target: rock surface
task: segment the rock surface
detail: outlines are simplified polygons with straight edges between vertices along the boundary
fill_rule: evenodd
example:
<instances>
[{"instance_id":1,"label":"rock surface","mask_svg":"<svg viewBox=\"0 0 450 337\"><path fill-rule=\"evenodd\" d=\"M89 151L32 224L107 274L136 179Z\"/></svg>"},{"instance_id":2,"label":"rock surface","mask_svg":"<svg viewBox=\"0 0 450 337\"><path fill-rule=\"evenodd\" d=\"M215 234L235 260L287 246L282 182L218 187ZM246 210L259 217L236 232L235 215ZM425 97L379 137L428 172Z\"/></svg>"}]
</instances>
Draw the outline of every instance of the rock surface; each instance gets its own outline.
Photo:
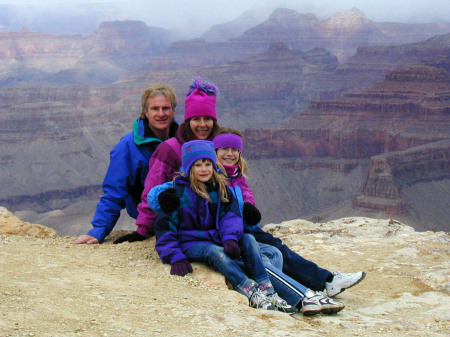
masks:
<instances>
[{"instance_id":1,"label":"rock surface","mask_svg":"<svg viewBox=\"0 0 450 337\"><path fill-rule=\"evenodd\" d=\"M0 336L170 336L174 335L193 336L325 336L425 336L443 337L450 335L450 269L449 234L442 232L416 232L410 227L392 219L345 218L324 223L313 223L301 219L267 225L265 229L282 238L284 242L305 257L328 269L336 269L347 272L365 270L368 275L363 282L336 297L347 305L343 311L335 315L320 315L308 318L300 314L292 316L249 308L246 299L236 292L228 290L221 275L199 264L194 264L194 273L182 278L169 275L169 267L161 263L154 249L154 238L139 243L114 245L110 241L122 233L114 231L103 245L71 245L72 237L59 237L37 225L25 225L35 227L36 231L21 230L24 225L4 208L0 209ZM5 234L15 227L15 234Z\"/></svg>"}]
</instances>

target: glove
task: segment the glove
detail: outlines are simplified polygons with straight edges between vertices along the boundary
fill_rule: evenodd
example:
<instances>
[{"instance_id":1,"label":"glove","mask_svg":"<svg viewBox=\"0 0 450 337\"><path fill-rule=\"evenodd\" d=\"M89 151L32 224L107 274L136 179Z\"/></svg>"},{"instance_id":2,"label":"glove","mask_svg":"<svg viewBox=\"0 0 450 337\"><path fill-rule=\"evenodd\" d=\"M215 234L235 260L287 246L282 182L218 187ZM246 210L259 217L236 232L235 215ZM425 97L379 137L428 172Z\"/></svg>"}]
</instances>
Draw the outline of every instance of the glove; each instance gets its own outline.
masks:
<instances>
[{"instance_id":1,"label":"glove","mask_svg":"<svg viewBox=\"0 0 450 337\"><path fill-rule=\"evenodd\" d=\"M126 234L126 235L120 237L113 242L115 244L117 244L122 243L127 241L130 242L141 241L145 239L146 238L135 231L134 232Z\"/></svg>"},{"instance_id":2,"label":"glove","mask_svg":"<svg viewBox=\"0 0 450 337\"><path fill-rule=\"evenodd\" d=\"M236 259L240 257L240 249L237 242L234 240L233 240L229 239L231 240L226 240L223 245L225 253L231 258L234 259Z\"/></svg>"},{"instance_id":3,"label":"glove","mask_svg":"<svg viewBox=\"0 0 450 337\"><path fill-rule=\"evenodd\" d=\"M175 188L170 188L158 194L158 200L160 204L162 210L167 213L171 213L176 210L179 206L180 204L180 200L176 194L176 192Z\"/></svg>"},{"instance_id":4,"label":"glove","mask_svg":"<svg viewBox=\"0 0 450 337\"><path fill-rule=\"evenodd\" d=\"M261 221L261 215L258 209L252 204L248 202L245 202L243 208L243 219L246 221L248 225L253 226L257 224Z\"/></svg>"},{"instance_id":5,"label":"glove","mask_svg":"<svg viewBox=\"0 0 450 337\"><path fill-rule=\"evenodd\" d=\"M194 272L193 271L193 269L189 261L183 259L176 262L171 265L171 269L170 274L175 275L181 276L185 276L186 274Z\"/></svg>"}]
</instances>

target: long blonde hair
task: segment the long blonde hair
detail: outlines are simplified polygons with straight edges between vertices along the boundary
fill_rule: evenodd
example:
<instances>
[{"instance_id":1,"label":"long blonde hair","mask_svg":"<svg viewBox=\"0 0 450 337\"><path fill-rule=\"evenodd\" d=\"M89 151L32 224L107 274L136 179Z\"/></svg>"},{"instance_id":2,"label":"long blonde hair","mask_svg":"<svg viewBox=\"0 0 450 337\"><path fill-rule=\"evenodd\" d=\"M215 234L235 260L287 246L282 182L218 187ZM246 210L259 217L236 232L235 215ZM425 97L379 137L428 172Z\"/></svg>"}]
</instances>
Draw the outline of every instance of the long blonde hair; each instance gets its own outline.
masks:
<instances>
[{"instance_id":1,"label":"long blonde hair","mask_svg":"<svg viewBox=\"0 0 450 337\"><path fill-rule=\"evenodd\" d=\"M205 184L197 179L195 176L194 170L192 168L192 164L189 174L190 185L191 189L201 197L207 199L210 203L211 200ZM218 185L219 194L221 202L229 202L229 200L226 186L227 182L226 177L221 174L219 174L214 168L212 178L213 182ZM208 159L199 159L199 160L212 162ZM185 176L185 173L181 174L181 175Z\"/></svg>"}]
</instances>

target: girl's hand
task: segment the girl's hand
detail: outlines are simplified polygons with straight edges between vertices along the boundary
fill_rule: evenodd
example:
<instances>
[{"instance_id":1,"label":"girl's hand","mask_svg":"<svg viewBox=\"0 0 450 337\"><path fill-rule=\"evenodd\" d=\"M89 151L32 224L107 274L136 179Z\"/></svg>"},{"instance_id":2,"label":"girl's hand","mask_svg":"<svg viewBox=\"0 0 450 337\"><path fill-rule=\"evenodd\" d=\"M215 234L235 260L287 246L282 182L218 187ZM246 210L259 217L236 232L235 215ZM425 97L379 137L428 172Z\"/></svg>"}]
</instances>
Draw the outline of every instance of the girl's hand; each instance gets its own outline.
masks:
<instances>
[{"instance_id":1,"label":"girl's hand","mask_svg":"<svg viewBox=\"0 0 450 337\"><path fill-rule=\"evenodd\" d=\"M226 240L223 245L225 253L231 258L234 259L236 259L240 257L240 250L239 246L237 242L233 240Z\"/></svg>"},{"instance_id":2,"label":"girl's hand","mask_svg":"<svg viewBox=\"0 0 450 337\"><path fill-rule=\"evenodd\" d=\"M191 265L188 260L183 259L176 262L171 265L171 269L170 274L175 275L181 276L185 276L186 274L194 272L193 271L193 269Z\"/></svg>"},{"instance_id":3,"label":"girl's hand","mask_svg":"<svg viewBox=\"0 0 450 337\"><path fill-rule=\"evenodd\" d=\"M169 188L159 194L158 199L161 208L164 212L169 214L176 210L179 207L180 203L180 199L177 197L175 188Z\"/></svg>"},{"instance_id":4,"label":"girl's hand","mask_svg":"<svg viewBox=\"0 0 450 337\"><path fill-rule=\"evenodd\" d=\"M248 202L245 202L243 208L243 218L246 222L248 225L253 226L257 224L261 221L261 214L257 208L252 204Z\"/></svg>"}]
</instances>

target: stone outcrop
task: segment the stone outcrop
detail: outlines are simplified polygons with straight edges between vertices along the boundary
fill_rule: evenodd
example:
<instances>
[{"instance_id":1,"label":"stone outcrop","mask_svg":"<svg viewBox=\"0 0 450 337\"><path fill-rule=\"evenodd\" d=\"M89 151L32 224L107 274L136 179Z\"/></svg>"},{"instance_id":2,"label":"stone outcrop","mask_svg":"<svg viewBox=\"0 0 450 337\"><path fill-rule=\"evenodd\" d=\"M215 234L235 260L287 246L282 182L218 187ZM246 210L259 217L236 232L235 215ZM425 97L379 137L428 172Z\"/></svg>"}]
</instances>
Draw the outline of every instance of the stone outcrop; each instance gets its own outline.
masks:
<instances>
[{"instance_id":1,"label":"stone outcrop","mask_svg":"<svg viewBox=\"0 0 450 337\"><path fill-rule=\"evenodd\" d=\"M348 174L360 165L368 165L366 174L357 178L361 180L360 190L352 198L353 209L406 217L412 223L421 223L421 228L427 228L425 221L429 221L428 228L445 228L448 217L445 199L440 198L439 194L427 193L428 203L440 204L442 210L436 210L434 219L423 219L418 215L417 205L412 204L404 191L422 183L441 182L443 194L448 187L449 172L450 88L449 72L445 69L421 65L415 65L397 69L386 76L386 80L360 93L347 94L341 99L313 102L308 109L298 114L281 127L270 129L249 129L244 132L247 156L252 160L258 161L264 158L290 159L298 161L282 165L284 176L295 176L295 171L306 172L323 168L327 159L331 162L338 160L337 164L343 164L342 160L354 160L351 166L347 166L347 171L339 171ZM320 205L316 212L320 214ZM269 179L267 173L265 179Z\"/></svg>"},{"instance_id":2,"label":"stone outcrop","mask_svg":"<svg viewBox=\"0 0 450 337\"><path fill-rule=\"evenodd\" d=\"M123 73L134 70L146 62L148 58L165 50L168 44L177 37L165 29L149 27L142 22L134 21L116 21L114 22L104 22L93 33L86 37L79 35L65 35L47 34L29 31L25 29L17 32L0 32L0 86L31 85L52 85L81 84L85 83L94 84L112 83Z\"/></svg>"},{"instance_id":3,"label":"stone outcrop","mask_svg":"<svg viewBox=\"0 0 450 337\"><path fill-rule=\"evenodd\" d=\"M342 64L355 53L358 47L370 45L392 45L417 42L437 35L450 33L450 24L415 24L381 23L370 20L362 11L356 8L336 13L327 19L321 20L311 13L303 14L291 9L280 8L274 11L266 21L247 30L240 36L221 43L215 42L208 42L204 39L198 39L174 43L162 54L154 57L145 65L144 70L172 70L209 65L217 65L246 58L262 52L267 49L270 43L276 41L283 41L291 48L303 51L315 48L325 48L335 55Z\"/></svg>"},{"instance_id":4,"label":"stone outcrop","mask_svg":"<svg viewBox=\"0 0 450 337\"><path fill-rule=\"evenodd\" d=\"M408 206L406 202L402 200L400 192L403 187L425 181L448 179L450 178L450 140L444 140L439 142L426 144L403 151L390 152L377 156L371 157L368 175L360 195L353 199L352 206L358 208L374 210L379 211L396 216L403 215L408 212Z\"/></svg>"}]
</instances>

